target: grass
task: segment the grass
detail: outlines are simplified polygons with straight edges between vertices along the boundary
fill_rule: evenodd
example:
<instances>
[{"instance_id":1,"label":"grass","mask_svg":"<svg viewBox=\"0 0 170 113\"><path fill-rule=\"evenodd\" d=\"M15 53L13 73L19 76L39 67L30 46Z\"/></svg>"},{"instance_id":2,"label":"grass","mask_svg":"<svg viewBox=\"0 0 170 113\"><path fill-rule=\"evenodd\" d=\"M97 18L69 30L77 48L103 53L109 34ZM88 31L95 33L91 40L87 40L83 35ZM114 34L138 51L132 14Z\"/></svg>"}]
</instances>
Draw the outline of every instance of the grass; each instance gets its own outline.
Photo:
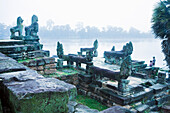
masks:
<instances>
[{"instance_id":1,"label":"grass","mask_svg":"<svg viewBox=\"0 0 170 113\"><path fill-rule=\"evenodd\" d=\"M70 75L78 74L79 73L76 69L72 68L64 68L66 69L62 69L56 70L58 71L54 74L46 75L42 75L45 77L58 77Z\"/></svg>"},{"instance_id":2,"label":"grass","mask_svg":"<svg viewBox=\"0 0 170 113\"><path fill-rule=\"evenodd\" d=\"M77 95L76 100L76 102L87 106L92 109L96 109L100 111L107 109L108 107L100 103L96 100L94 99L90 99L92 98L82 95Z\"/></svg>"}]
</instances>

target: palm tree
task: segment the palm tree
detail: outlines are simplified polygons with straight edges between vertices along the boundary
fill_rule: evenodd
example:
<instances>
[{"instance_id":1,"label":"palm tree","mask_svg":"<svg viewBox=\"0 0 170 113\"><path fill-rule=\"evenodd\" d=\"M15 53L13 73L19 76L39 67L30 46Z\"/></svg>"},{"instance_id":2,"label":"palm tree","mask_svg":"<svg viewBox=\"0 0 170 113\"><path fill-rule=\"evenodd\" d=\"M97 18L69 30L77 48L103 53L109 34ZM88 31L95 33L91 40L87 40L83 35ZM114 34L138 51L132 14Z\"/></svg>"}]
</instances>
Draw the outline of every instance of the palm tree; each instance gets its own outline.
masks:
<instances>
[{"instance_id":1,"label":"palm tree","mask_svg":"<svg viewBox=\"0 0 170 113\"><path fill-rule=\"evenodd\" d=\"M152 20L153 25L152 26L153 31L157 39L158 38L162 39L162 50L165 56L165 61L166 59L167 64L169 67L170 69L170 0L163 0L165 1L160 1L155 8L153 13Z\"/></svg>"}]
</instances>

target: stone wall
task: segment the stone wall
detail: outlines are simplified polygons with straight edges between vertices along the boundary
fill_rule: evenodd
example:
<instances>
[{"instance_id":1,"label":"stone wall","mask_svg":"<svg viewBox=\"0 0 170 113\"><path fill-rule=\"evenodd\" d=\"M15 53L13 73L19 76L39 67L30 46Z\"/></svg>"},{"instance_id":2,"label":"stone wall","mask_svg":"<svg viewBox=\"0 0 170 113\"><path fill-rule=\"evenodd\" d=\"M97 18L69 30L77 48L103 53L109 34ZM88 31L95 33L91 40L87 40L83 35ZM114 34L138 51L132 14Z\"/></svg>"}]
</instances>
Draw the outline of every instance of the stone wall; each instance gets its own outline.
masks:
<instances>
[{"instance_id":1,"label":"stone wall","mask_svg":"<svg viewBox=\"0 0 170 113\"><path fill-rule=\"evenodd\" d=\"M46 75L52 74L56 73L56 67L55 58L47 57L42 58L34 59L30 61L25 61L21 63L23 64L30 68L31 69L36 70L39 74Z\"/></svg>"},{"instance_id":2,"label":"stone wall","mask_svg":"<svg viewBox=\"0 0 170 113\"><path fill-rule=\"evenodd\" d=\"M118 88L118 84L112 84L116 81L110 81L110 83L109 84L109 80L105 78L101 79L94 79L93 75L83 74L85 75L81 74L79 76L79 84L77 85L78 91L78 93L89 96L90 97L95 99L108 106L109 107L116 105L120 105L131 110L131 111L138 112L158 111L161 107L166 102L170 99L170 95L167 94L168 89L169 91L168 85L164 82L156 83L158 82L153 83L146 80L147 81L143 83L138 85L128 85L129 90L129 94L125 95L119 94Z\"/></svg>"},{"instance_id":3,"label":"stone wall","mask_svg":"<svg viewBox=\"0 0 170 113\"><path fill-rule=\"evenodd\" d=\"M6 113L20 113L18 112L27 113L34 113L32 112L41 113L48 113L46 112L53 113L67 113L68 109L67 105L68 101L73 100L74 100L77 94L77 91L75 86L64 82L54 78L45 78L41 75L39 74L35 71L27 67L22 64L17 63L17 61L5 56L6 55L0 53L0 79L2 79L2 81L0 84L0 97L2 104L3 112ZM51 59L46 60L44 58L45 64L49 64L54 61ZM40 64L44 61L40 62L36 62Z\"/></svg>"}]
</instances>

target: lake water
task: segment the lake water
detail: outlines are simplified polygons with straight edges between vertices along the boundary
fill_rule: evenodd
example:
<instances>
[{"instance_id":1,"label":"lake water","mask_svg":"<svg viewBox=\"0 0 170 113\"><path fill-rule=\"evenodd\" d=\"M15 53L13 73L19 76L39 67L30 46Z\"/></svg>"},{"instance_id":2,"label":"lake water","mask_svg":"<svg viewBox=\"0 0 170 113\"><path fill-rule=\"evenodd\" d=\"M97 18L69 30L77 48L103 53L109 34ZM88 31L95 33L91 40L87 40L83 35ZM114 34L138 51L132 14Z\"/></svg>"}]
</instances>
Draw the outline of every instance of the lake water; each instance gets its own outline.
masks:
<instances>
[{"instance_id":1,"label":"lake water","mask_svg":"<svg viewBox=\"0 0 170 113\"><path fill-rule=\"evenodd\" d=\"M161 49L161 40L152 38L148 39L133 39L135 38L130 39L120 38L122 39L114 38L99 38L97 39L99 44L98 49L98 57L103 57L104 50L105 51L110 51L114 45L116 51L122 50L123 46L124 45L128 42L131 41L133 45L133 52L131 56L133 60L141 60L145 61L145 63L149 65L150 61L153 57L154 55L156 58L156 65L154 66L165 67L166 65L165 61L163 61L164 57L164 56ZM70 53L77 54L78 51L80 51L80 48L85 47L92 47L94 42L96 38L68 38L70 39L64 38L55 38L51 39L47 38L42 38L42 36L40 42L44 45L43 48L45 50L50 50L50 56L56 55L57 54L56 51L57 43L58 41L62 43L63 45L64 50L64 54L68 54Z\"/></svg>"}]
</instances>

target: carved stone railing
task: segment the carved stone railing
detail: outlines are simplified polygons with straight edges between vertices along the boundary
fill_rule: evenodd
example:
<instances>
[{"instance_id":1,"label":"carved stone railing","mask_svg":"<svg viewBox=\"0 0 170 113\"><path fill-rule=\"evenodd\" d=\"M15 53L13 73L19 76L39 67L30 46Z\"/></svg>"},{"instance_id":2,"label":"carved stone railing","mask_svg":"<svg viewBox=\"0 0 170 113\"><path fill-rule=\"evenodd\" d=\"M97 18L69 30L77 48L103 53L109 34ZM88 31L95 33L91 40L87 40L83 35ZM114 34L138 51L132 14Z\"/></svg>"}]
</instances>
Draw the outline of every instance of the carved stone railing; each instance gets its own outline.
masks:
<instances>
[{"instance_id":1,"label":"carved stone railing","mask_svg":"<svg viewBox=\"0 0 170 113\"><path fill-rule=\"evenodd\" d=\"M127 57L127 56L132 54L133 50L133 46L131 42L127 43L126 44L126 45L122 47L124 48L120 51L115 51L115 49L113 46L112 51L105 51L104 54L105 62L111 63L119 65L121 65L122 62L125 57Z\"/></svg>"}]
</instances>

